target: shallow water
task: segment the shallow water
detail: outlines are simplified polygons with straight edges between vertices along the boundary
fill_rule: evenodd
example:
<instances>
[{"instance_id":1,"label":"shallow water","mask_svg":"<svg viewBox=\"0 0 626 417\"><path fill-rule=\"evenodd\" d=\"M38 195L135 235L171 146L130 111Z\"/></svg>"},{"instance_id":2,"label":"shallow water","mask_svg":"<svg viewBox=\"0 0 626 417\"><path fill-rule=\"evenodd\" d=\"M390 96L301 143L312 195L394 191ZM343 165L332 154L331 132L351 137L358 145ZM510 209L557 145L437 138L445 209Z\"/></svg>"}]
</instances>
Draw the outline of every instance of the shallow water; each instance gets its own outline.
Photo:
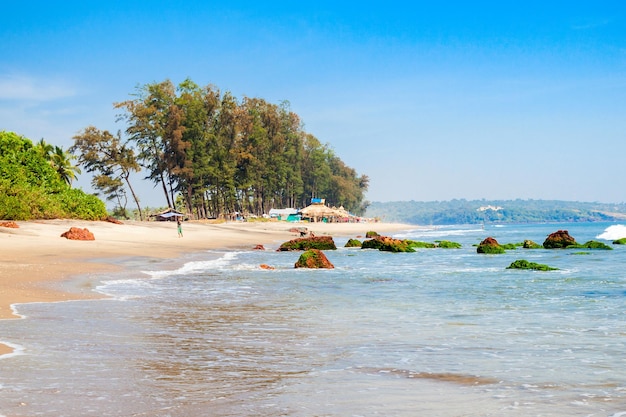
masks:
<instances>
[{"instance_id":1,"label":"shallow water","mask_svg":"<svg viewBox=\"0 0 626 417\"><path fill-rule=\"evenodd\" d=\"M464 244L462 250L424 249L407 255L346 248L325 252L337 269L318 271L292 269L299 254L271 251L209 252L185 259L176 268L140 259L127 260L128 273L104 276L99 290L113 297L108 300L23 305L18 308L28 319L0 322L0 339L21 345L22 353L0 360L0 414L8 416L384 416L626 416L626 249L617 245L613 251L515 250L502 255L478 255L472 245L491 235L503 244L530 239L540 243L553 231L566 228L580 243L597 238L610 224L591 224L445 227L407 232L397 236L426 241L451 240ZM506 266L518 258L561 268L550 272L506 270ZM259 264L271 264L276 270L260 270ZM346 239L334 239L340 247Z\"/></svg>"}]
</instances>

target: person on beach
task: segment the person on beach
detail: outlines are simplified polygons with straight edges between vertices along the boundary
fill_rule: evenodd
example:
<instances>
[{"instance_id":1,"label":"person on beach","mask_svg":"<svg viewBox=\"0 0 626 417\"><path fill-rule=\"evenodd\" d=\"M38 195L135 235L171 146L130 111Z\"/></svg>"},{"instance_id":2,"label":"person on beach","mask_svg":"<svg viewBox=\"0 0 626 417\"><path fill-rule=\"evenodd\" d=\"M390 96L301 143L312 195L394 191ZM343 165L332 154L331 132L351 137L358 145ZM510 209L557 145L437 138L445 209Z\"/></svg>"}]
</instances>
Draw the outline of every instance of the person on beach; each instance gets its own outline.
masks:
<instances>
[{"instance_id":1,"label":"person on beach","mask_svg":"<svg viewBox=\"0 0 626 417\"><path fill-rule=\"evenodd\" d=\"M177 224L178 236L179 238L183 237L182 228L182 221L180 217L177 217Z\"/></svg>"}]
</instances>

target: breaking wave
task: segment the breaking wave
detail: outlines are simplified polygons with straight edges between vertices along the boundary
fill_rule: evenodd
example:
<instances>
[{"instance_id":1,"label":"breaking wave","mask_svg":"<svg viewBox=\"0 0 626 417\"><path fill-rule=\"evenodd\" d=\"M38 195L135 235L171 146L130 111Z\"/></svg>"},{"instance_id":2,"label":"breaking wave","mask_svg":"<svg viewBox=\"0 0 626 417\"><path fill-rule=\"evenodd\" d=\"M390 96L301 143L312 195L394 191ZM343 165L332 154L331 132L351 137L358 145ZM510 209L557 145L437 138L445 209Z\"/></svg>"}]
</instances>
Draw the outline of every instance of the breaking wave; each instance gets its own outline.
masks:
<instances>
[{"instance_id":1,"label":"breaking wave","mask_svg":"<svg viewBox=\"0 0 626 417\"><path fill-rule=\"evenodd\" d=\"M617 240L626 237L626 226L622 225L614 225L605 229L605 231L597 236L598 239L611 240Z\"/></svg>"}]
</instances>

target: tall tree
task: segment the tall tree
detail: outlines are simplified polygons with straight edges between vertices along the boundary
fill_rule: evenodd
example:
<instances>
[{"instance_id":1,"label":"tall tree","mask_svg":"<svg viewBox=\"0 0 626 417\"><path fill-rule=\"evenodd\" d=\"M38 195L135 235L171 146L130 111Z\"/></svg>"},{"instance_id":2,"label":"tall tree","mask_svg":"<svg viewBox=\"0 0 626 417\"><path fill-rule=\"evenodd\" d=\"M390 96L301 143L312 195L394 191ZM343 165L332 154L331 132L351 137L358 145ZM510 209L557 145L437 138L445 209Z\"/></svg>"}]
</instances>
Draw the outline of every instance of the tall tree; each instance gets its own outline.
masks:
<instances>
[{"instance_id":1,"label":"tall tree","mask_svg":"<svg viewBox=\"0 0 626 417\"><path fill-rule=\"evenodd\" d=\"M167 135L173 133L173 129L168 131L168 120L175 98L175 87L168 79L160 83L147 84L137 88L134 99L114 104L115 108L126 110L125 114L119 115L119 120L125 120L129 123L126 132L131 140L135 142L139 151L137 158L141 165L148 170L148 179L162 186L168 207L173 207L174 203L171 198L170 185L171 174L166 161Z\"/></svg>"},{"instance_id":2,"label":"tall tree","mask_svg":"<svg viewBox=\"0 0 626 417\"><path fill-rule=\"evenodd\" d=\"M141 168L138 163L132 148L122 140L119 131L116 137L107 131L102 131L90 125L73 138L75 142L69 150L74 153L78 153L79 163L85 166L87 172L95 173L92 183L94 187L104 192L109 199L116 199L119 203L125 199L125 189L120 185L122 181L126 184L136 204L141 220L144 218L140 203L130 180L130 175L134 172L138 172Z\"/></svg>"}]
</instances>

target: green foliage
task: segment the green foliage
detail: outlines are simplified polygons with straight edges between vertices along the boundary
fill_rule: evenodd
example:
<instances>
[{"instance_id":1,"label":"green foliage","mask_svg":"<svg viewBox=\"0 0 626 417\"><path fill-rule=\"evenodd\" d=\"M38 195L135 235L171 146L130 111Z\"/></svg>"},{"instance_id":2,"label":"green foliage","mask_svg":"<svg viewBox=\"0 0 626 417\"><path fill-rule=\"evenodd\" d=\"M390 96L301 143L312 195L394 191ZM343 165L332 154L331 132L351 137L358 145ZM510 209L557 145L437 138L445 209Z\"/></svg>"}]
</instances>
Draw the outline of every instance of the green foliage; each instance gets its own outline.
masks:
<instances>
[{"instance_id":1,"label":"green foliage","mask_svg":"<svg viewBox=\"0 0 626 417\"><path fill-rule=\"evenodd\" d=\"M616 240L615 240L611 243L618 245L622 245L626 244L626 238L621 238Z\"/></svg>"},{"instance_id":2,"label":"green foliage","mask_svg":"<svg viewBox=\"0 0 626 417\"><path fill-rule=\"evenodd\" d=\"M551 222L555 223L568 222L613 221L622 221L626 216L626 203L614 204L579 202L572 202L553 200L472 200L457 199L448 201L433 201L429 202L409 201L387 202L370 202L365 215L369 217L376 217L387 221L426 225L477 224L535 223L542 222ZM481 207L487 206L503 207L501 210L493 210L477 211Z\"/></svg>"},{"instance_id":3,"label":"green foliage","mask_svg":"<svg viewBox=\"0 0 626 417\"><path fill-rule=\"evenodd\" d=\"M360 247L362 246L362 242L360 240L351 238L346 242L345 247Z\"/></svg>"},{"instance_id":4,"label":"green foliage","mask_svg":"<svg viewBox=\"0 0 626 417\"><path fill-rule=\"evenodd\" d=\"M505 269L526 269L544 271L558 270L558 268L551 267L547 265L526 261L528 260L517 260L512 263Z\"/></svg>"},{"instance_id":5,"label":"green foliage","mask_svg":"<svg viewBox=\"0 0 626 417\"><path fill-rule=\"evenodd\" d=\"M567 249L588 249L609 250L613 250L613 248L601 242L595 241L589 241L583 244L579 244L571 245L567 246Z\"/></svg>"},{"instance_id":6,"label":"green foliage","mask_svg":"<svg viewBox=\"0 0 626 417\"><path fill-rule=\"evenodd\" d=\"M94 196L86 195L83 191L71 189L66 181L50 163L39 149L33 146L32 142L28 139L11 132L0 132L0 219L23 220L38 219L69 218L101 219L107 216L104 204Z\"/></svg>"}]
</instances>

